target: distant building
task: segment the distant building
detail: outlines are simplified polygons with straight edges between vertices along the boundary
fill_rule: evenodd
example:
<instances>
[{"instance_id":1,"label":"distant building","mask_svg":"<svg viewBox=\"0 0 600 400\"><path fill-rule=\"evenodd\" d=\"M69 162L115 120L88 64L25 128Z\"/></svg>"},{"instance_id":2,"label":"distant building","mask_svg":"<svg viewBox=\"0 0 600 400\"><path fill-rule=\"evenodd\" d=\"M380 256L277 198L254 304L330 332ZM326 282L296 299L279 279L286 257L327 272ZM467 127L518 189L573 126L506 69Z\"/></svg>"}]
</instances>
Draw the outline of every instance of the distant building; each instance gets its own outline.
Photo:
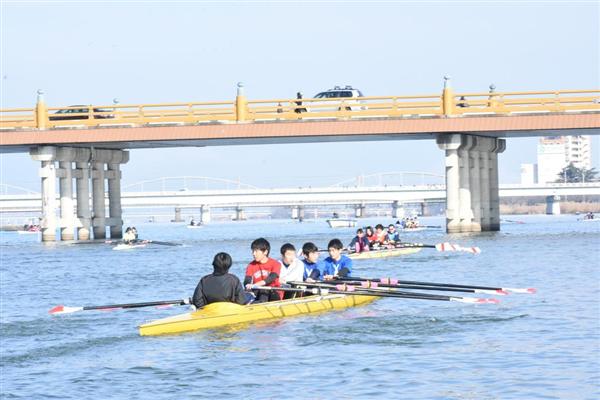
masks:
<instances>
[{"instance_id":1,"label":"distant building","mask_svg":"<svg viewBox=\"0 0 600 400\"><path fill-rule=\"evenodd\" d=\"M521 164L521 184L525 185L529 185L537 183L537 175L538 177L537 168L537 164Z\"/></svg>"},{"instance_id":2,"label":"distant building","mask_svg":"<svg viewBox=\"0 0 600 400\"><path fill-rule=\"evenodd\" d=\"M545 137L539 139L537 155L538 161L538 169L537 174L539 183L547 183L554 182L559 178L559 174L564 167L571 163L578 168L591 169L591 145L590 136L551 136Z\"/></svg>"}]
</instances>

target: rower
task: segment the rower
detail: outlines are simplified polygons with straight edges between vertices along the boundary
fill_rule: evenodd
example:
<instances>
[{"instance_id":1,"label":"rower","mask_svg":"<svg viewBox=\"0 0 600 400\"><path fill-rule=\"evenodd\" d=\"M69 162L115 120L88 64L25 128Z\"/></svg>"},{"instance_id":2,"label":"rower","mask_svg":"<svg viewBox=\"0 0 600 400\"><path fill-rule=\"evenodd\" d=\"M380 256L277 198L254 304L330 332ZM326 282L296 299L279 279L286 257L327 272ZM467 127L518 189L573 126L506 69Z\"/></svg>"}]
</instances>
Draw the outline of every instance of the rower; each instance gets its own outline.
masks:
<instances>
[{"instance_id":1,"label":"rower","mask_svg":"<svg viewBox=\"0 0 600 400\"><path fill-rule=\"evenodd\" d=\"M304 265L302 261L296 257L296 248L290 243L286 243L280 248L281 258L281 265L279 281L282 287L292 287L288 282L299 282L303 281ZM295 292L284 292L284 299L292 298L295 297Z\"/></svg>"},{"instance_id":2,"label":"rower","mask_svg":"<svg viewBox=\"0 0 600 400\"><path fill-rule=\"evenodd\" d=\"M252 253L254 260L248 264L245 275L244 284L247 290L252 290L253 285L260 286L280 287L279 277L281 266L279 262L269 257L270 249L270 244L265 238L258 238L252 242L251 247ZM265 290L253 290L257 298L256 302L261 302L281 300L283 296L283 292L279 291Z\"/></svg>"},{"instance_id":3,"label":"rower","mask_svg":"<svg viewBox=\"0 0 600 400\"><path fill-rule=\"evenodd\" d=\"M399 235L399 233L396 229L395 225L391 223L388 227L387 235L388 241L387 239L387 243L393 245L401 242Z\"/></svg>"},{"instance_id":4,"label":"rower","mask_svg":"<svg viewBox=\"0 0 600 400\"><path fill-rule=\"evenodd\" d=\"M378 247L386 243L387 243L388 239L387 234L382 224L377 224L375 228L375 236L376 238L374 242L374 247Z\"/></svg>"},{"instance_id":5,"label":"rower","mask_svg":"<svg viewBox=\"0 0 600 400\"><path fill-rule=\"evenodd\" d=\"M352 260L341 253L343 246L342 242L338 239L333 239L329 242L328 247L329 257L326 258L323 263L323 276L324 280L330 280L347 277L351 274L352 264Z\"/></svg>"},{"instance_id":6,"label":"rower","mask_svg":"<svg viewBox=\"0 0 600 400\"><path fill-rule=\"evenodd\" d=\"M200 308L208 304L218 302L229 302L243 305L247 303L246 296L239 278L228 272L232 264L232 259L229 254L222 252L215 255L212 264L214 269L212 274L209 274L201 278L194 292L192 299L192 303L196 308Z\"/></svg>"},{"instance_id":7,"label":"rower","mask_svg":"<svg viewBox=\"0 0 600 400\"><path fill-rule=\"evenodd\" d=\"M127 227L125 232L123 236L123 242L126 244L131 244L135 242L136 241L136 237L131 227Z\"/></svg>"},{"instance_id":8,"label":"rower","mask_svg":"<svg viewBox=\"0 0 600 400\"><path fill-rule=\"evenodd\" d=\"M370 250L369 246L369 242L365 235L365 234L362 228L358 228L356 232L357 234L352 240L348 246L349 251L358 253Z\"/></svg>"},{"instance_id":9,"label":"rower","mask_svg":"<svg viewBox=\"0 0 600 400\"><path fill-rule=\"evenodd\" d=\"M318 260L319 254L319 250L315 244L311 242L308 242L303 245L302 250L304 257L303 261L304 265L303 281L310 282L314 282L319 280L321 273L319 268L322 264Z\"/></svg>"}]
</instances>

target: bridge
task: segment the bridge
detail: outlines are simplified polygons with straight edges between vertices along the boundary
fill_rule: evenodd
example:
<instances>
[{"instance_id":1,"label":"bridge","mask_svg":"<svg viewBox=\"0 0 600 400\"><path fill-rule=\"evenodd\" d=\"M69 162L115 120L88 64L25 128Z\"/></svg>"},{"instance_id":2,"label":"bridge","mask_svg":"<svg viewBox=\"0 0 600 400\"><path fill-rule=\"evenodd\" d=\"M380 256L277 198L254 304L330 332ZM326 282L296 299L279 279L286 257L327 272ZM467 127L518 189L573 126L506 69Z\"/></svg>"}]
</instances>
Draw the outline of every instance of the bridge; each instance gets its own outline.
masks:
<instances>
[{"instance_id":1,"label":"bridge","mask_svg":"<svg viewBox=\"0 0 600 400\"><path fill-rule=\"evenodd\" d=\"M445 184L437 185L389 186L358 186L310 188L279 188L273 189L245 188L218 190L174 190L122 192L122 206L128 208L157 208L166 207L178 210L189 208L198 209L201 221L205 223L210 221L210 213L212 208L236 208L237 219L242 219L243 209L250 207L291 207L293 219L302 215L305 206L333 205L354 206L356 217L362 217L368 205L390 204L394 218L402 217L404 203L423 203L444 201L446 196ZM555 207L555 201L561 196L600 196L600 181L590 183L563 183L522 185L514 184L500 185L499 197L546 197L549 204L549 213ZM42 210L41 194L28 194L4 195L0 196L0 213L15 212L38 212ZM145 184L142 182L135 185Z\"/></svg>"},{"instance_id":2,"label":"bridge","mask_svg":"<svg viewBox=\"0 0 600 400\"><path fill-rule=\"evenodd\" d=\"M446 167L447 232L474 232L499 229L498 154L505 150L505 138L531 136L600 134L600 90L583 90L497 93L493 87L486 93L455 93L446 77L442 94L326 99L292 99L248 100L240 84L235 101L218 102L61 107L47 107L40 92L36 108L0 109L0 152L29 152L33 159L41 163L43 223L41 240L55 240L56 227L61 226L61 239L71 240L76 226L79 239L89 239L91 227L95 238L105 238L108 225L112 237L120 237L122 228L121 209L120 165L129 161L128 149L195 146L343 141L433 139L445 153ZM60 220L55 219L57 179L60 193ZM73 179L77 188L77 215L73 203ZM108 218L104 198L107 190L109 199ZM91 186L92 207L88 206Z\"/></svg>"}]
</instances>

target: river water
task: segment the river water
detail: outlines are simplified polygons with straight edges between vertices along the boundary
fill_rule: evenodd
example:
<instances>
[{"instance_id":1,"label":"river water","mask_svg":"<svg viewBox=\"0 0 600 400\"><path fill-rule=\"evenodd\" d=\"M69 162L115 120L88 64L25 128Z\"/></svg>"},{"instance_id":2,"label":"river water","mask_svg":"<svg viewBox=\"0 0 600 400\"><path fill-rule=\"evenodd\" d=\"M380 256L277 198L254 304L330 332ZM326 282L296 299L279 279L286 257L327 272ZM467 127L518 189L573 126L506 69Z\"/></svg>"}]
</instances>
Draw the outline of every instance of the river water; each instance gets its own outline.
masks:
<instances>
[{"instance_id":1,"label":"river water","mask_svg":"<svg viewBox=\"0 0 600 400\"><path fill-rule=\"evenodd\" d=\"M254 237L265 236L276 251L285 241L300 246L307 240L323 246L334 236L348 243L354 229L330 229L323 220L300 223L284 220L215 223L200 229L186 229L183 224L138 224L141 237L183 243L182 247L152 246L132 251L113 251L109 244L43 245L36 236L1 232L1 334L1 398L51 399L306 398L506 399L600 399L600 222L584 223L569 215L517 217L524 224L503 224L501 232L472 235L446 235L441 229L403 234L404 241L431 243L446 241L479 246L483 253L477 256L461 253L440 253L430 249L405 257L355 261L355 276L373 277L390 276L404 279L511 287L537 287L538 294L502 296L500 305L476 305L403 299L382 299L368 305L342 311L297 317L246 326L159 337L139 337L137 327L140 323L184 312L186 307L150 308L104 312L90 311L51 317L46 311L58 304L74 306L175 299L191 296L198 279L212 270L210 263L215 252L228 251L234 259L233 273L241 277L251 256L249 246ZM442 218L424 218L426 225L440 225ZM392 221L367 219L364 224Z\"/></svg>"}]
</instances>

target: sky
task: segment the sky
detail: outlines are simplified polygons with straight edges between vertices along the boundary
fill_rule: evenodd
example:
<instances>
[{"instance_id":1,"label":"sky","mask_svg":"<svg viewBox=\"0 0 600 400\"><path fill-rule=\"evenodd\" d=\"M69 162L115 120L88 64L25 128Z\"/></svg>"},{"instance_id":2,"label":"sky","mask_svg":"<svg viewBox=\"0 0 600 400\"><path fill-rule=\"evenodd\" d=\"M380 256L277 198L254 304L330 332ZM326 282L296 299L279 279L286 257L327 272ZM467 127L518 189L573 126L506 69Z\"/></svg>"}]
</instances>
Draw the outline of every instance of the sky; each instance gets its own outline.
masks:
<instances>
[{"instance_id":1,"label":"sky","mask_svg":"<svg viewBox=\"0 0 600 400\"><path fill-rule=\"evenodd\" d=\"M149 1L1 1L0 15L1 108L34 107L37 89L43 89L48 106L65 106L73 104L111 104L115 98L122 104L233 100L237 82L243 82L248 99L293 98L298 90L307 97L337 85L352 85L368 96L437 94L442 91L444 75L451 76L455 92L485 92L493 82L497 91L539 91L600 88L600 7L598 1L476 1L358 1L354 2L186 1L153 2ZM419 171L444 174L444 156L432 140L237 146L143 150L132 150L129 163L123 166L123 185L168 176L204 176L237 180L263 188L329 185L364 174L397 171ZM536 138L508 139L506 151L499 157L500 183L519 183L521 163L536 163ZM5 154L0 156L1 182L40 191L38 164L26 154ZM598 169L600 158L600 138L593 137L593 166Z\"/></svg>"}]
</instances>

